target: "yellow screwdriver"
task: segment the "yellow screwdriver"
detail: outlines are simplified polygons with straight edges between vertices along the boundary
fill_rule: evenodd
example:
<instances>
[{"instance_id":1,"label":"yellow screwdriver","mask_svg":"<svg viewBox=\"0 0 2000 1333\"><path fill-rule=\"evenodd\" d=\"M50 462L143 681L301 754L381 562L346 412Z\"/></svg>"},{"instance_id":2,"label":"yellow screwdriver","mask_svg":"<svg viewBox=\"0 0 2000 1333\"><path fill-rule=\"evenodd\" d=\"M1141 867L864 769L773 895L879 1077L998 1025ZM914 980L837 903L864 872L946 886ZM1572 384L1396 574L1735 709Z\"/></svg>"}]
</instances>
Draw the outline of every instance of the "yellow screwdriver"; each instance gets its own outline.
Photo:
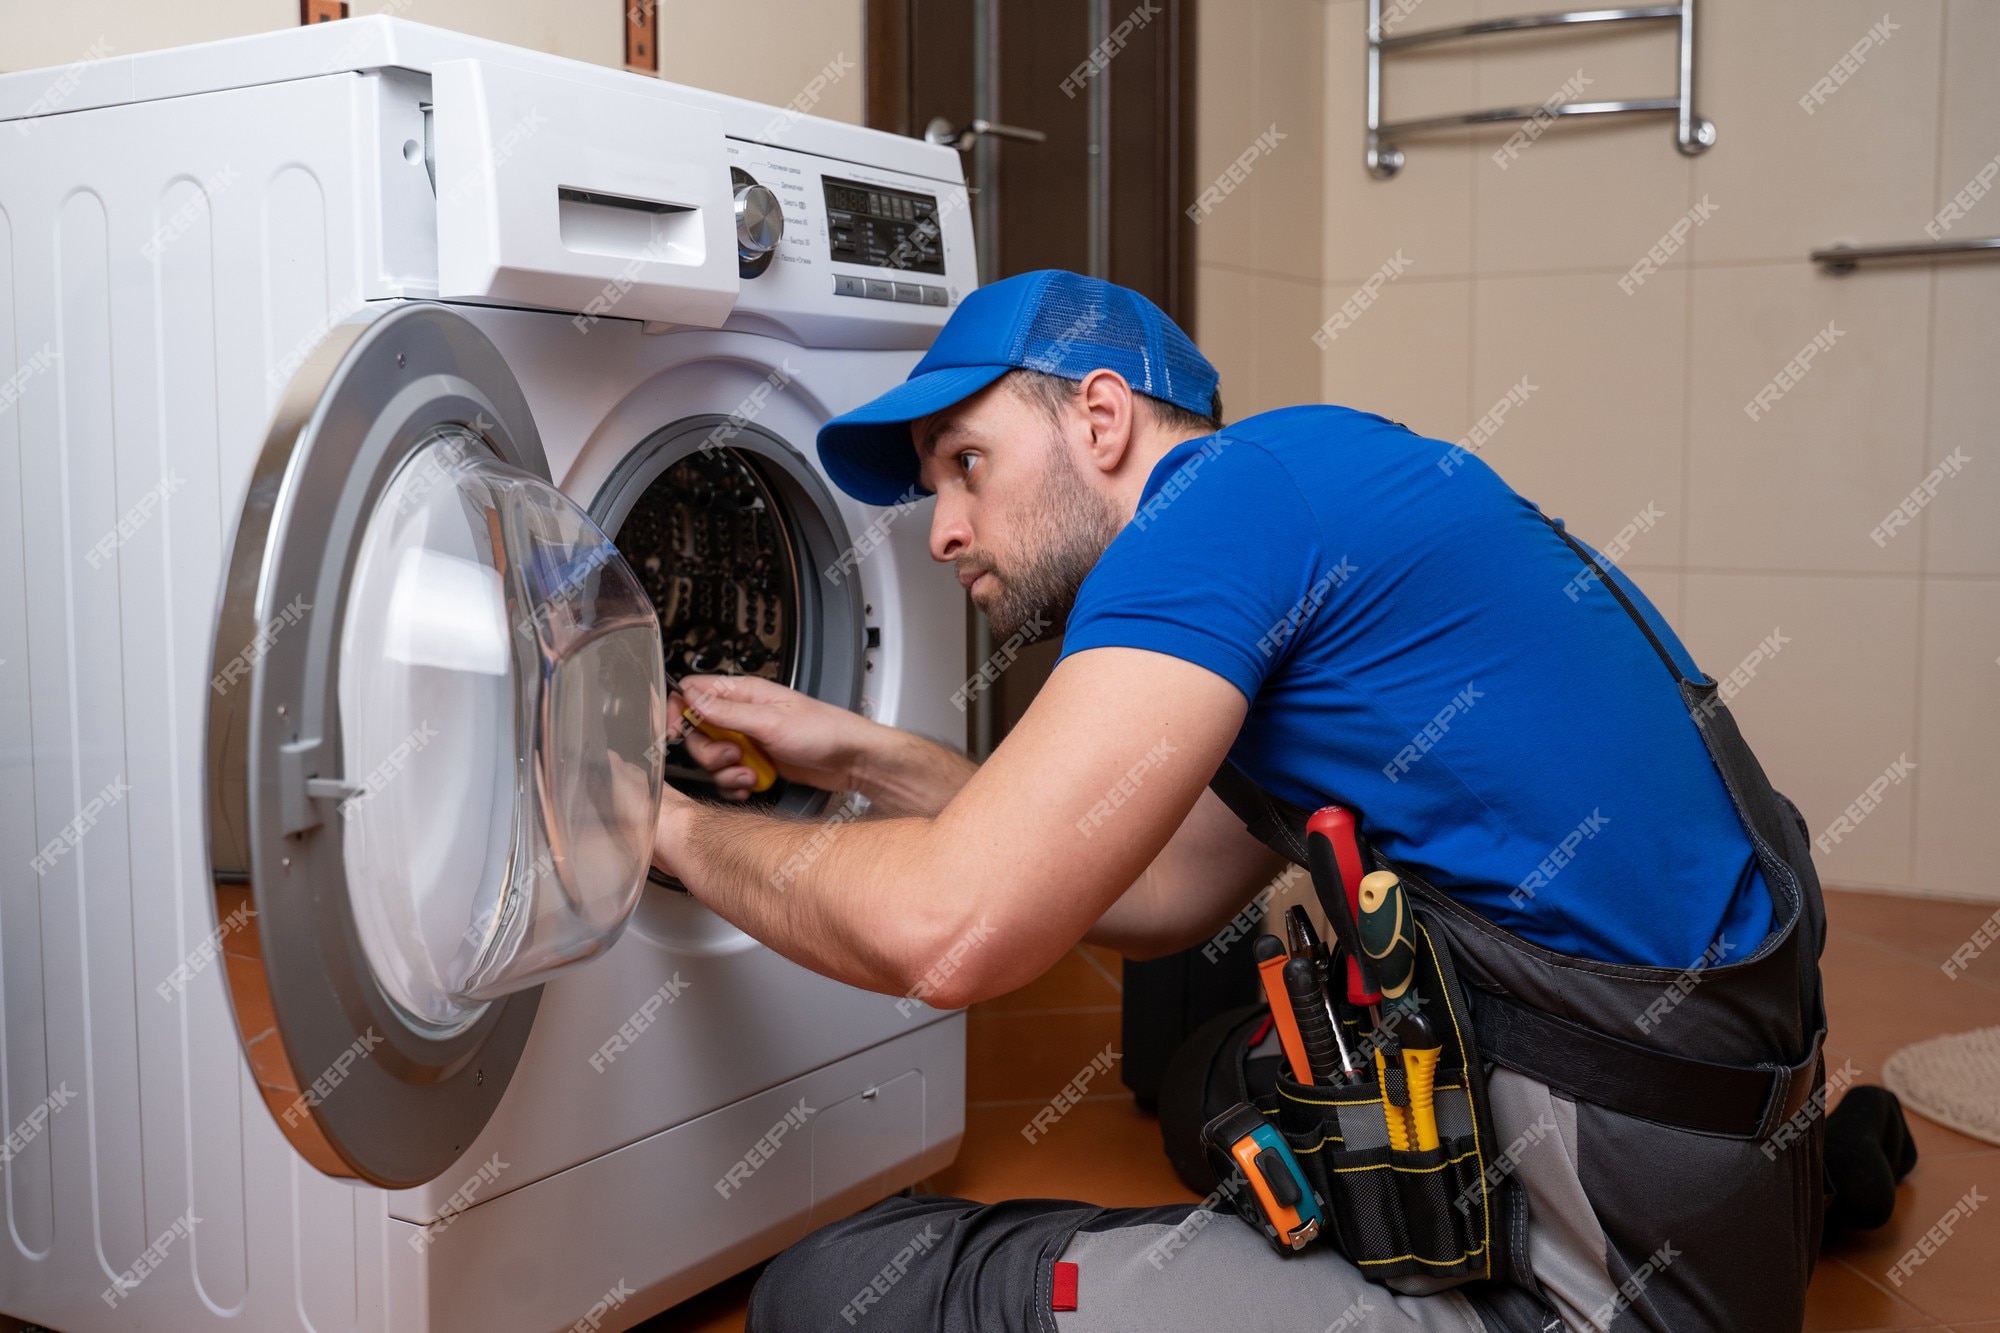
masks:
<instances>
[{"instance_id":1,"label":"yellow screwdriver","mask_svg":"<svg viewBox=\"0 0 2000 1333\"><path fill-rule=\"evenodd\" d=\"M752 770L755 776L750 790L755 793L765 792L779 779L774 763L763 749L745 733L707 721L694 706L678 678L671 672L666 672L668 690L681 692L687 703L683 710L683 718L709 739L736 745L741 753L740 763Z\"/></svg>"},{"instance_id":2,"label":"yellow screwdriver","mask_svg":"<svg viewBox=\"0 0 2000 1333\"><path fill-rule=\"evenodd\" d=\"M1436 1148L1439 1142L1434 1109L1435 1070L1442 1046L1431 1023L1419 1011L1419 999L1415 981L1415 927L1401 879L1390 871L1375 871L1363 877L1359 884L1357 930L1362 948L1373 962L1389 1016L1387 1022L1395 1031L1411 1100L1407 1113L1409 1138L1418 1152ZM1397 1136L1392 1122L1392 1147Z\"/></svg>"}]
</instances>

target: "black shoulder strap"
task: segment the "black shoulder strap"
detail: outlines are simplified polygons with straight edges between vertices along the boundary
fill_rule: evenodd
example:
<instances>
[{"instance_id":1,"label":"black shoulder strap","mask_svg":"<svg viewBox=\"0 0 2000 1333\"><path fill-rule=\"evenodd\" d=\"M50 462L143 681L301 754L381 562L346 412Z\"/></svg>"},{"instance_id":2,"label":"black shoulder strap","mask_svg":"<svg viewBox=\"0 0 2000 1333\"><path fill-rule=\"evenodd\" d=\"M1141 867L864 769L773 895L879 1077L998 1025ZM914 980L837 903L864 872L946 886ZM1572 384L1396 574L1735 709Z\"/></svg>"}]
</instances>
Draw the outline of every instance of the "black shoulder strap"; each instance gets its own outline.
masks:
<instances>
[{"instance_id":1,"label":"black shoulder strap","mask_svg":"<svg viewBox=\"0 0 2000 1333\"><path fill-rule=\"evenodd\" d=\"M1637 626L1678 683L1687 683L1687 678L1650 625L1612 575L1590 550L1568 533L1561 523L1538 510L1538 514L1554 533L1586 563Z\"/></svg>"}]
</instances>

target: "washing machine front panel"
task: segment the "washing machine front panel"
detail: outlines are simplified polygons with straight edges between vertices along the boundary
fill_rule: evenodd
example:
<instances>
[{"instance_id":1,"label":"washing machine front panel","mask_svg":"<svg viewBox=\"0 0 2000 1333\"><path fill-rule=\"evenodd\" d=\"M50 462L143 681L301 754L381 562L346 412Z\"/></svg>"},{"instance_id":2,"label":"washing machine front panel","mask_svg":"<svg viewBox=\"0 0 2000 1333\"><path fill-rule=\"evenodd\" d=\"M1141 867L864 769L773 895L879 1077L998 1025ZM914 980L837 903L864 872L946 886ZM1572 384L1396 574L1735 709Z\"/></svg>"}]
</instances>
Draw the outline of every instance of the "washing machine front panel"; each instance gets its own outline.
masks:
<instances>
[{"instance_id":1,"label":"washing machine front panel","mask_svg":"<svg viewBox=\"0 0 2000 1333\"><path fill-rule=\"evenodd\" d=\"M665 694L658 620L638 579L599 529L551 483L531 412L502 356L474 326L440 305L373 310L338 327L291 385L260 458L234 542L216 633L209 732L212 860L218 871L218 916L237 913L258 966L231 970L232 995L251 1068L285 1136L320 1171L402 1188L435 1178L473 1141L505 1091L533 1021L541 982L606 950L624 929L644 879L660 797Z\"/></svg>"}]
</instances>

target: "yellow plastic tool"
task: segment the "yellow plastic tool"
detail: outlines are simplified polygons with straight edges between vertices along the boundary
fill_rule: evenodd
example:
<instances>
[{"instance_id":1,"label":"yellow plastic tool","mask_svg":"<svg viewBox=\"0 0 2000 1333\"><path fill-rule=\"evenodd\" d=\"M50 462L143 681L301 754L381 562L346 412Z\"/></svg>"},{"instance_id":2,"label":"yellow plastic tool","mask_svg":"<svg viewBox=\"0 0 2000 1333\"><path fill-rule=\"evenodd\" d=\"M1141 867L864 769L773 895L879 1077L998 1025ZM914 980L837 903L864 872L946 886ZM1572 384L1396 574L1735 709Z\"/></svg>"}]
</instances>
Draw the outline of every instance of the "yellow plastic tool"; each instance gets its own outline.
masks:
<instances>
[{"instance_id":1,"label":"yellow plastic tool","mask_svg":"<svg viewBox=\"0 0 2000 1333\"><path fill-rule=\"evenodd\" d=\"M705 720L691 703L683 708L683 719L711 740L733 744L739 748L741 764L751 769L756 776L751 787L752 793L761 793L773 786L779 777L774 762L758 744L744 733ZM680 691L687 698L679 679L669 672L666 676L669 691Z\"/></svg>"},{"instance_id":2,"label":"yellow plastic tool","mask_svg":"<svg viewBox=\"0 0 2000 1333\"><path fill-rule=\"evenodd\" d=\"M1413 1048L1407 1045L1402 1048L1402 1058L1412 1105L1406 1111L1414 1128L1415 1149L1426 1152L1440 1146L1434 1107L1434 1078L1440 1052L1438 1048Z\"/></svg>"},{"instance_id":3,"label":"yellow plastic tool","mask_svg":"<svg viewBox=\"0 0 2000 1333\"><path fill-rule=\"evenodd\" d=\"M1383 1107L1391 1149L1398 1151L1410 1151L1413 1146L1411 1128L1406 1117L1413 1108L1403 1108L1390 1101L1388 1096L1387 1065L1383 1051L1379 1045L1374 1052L1374 1060L1378 1077L1378 1085L1383 1093ZM1430 1095L1427 1087L1425 1095L1425 1105L1428 1110ZM1432 1138L1435 1147L1435 1128L1433 1123ZM1412 1102L1416 1101L1412 1087Z\"/></svg>"}]
</instances>

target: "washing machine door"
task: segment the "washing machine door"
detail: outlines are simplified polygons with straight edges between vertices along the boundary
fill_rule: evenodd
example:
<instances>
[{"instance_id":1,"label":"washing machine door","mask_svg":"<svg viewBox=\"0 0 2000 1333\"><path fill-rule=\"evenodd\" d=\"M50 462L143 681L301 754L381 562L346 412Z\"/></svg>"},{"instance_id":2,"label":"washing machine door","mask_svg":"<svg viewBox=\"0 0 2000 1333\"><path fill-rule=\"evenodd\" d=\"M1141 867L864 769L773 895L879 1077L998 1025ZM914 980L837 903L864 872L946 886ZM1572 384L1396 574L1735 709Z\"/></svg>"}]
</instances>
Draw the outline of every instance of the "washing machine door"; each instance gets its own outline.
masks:
<instances>
[{"instance_id":1,"label":"washing machine door","mask_svg":"<svg viewBox=\"0 0 2000 1333\"><path fill-rule=\"evenodd\" d=\"M623 931L647 871L660 798L666 698L657 616L637 579L602 532L554 486L527 403L500 353L476 327L443 305L401 304L370 310L335 328L291 383L264 444L233 541L216 627L208 729L209 840L229 986L250 1067L281 1130L319 1170L397 1188L437 1177L473 1142L508 1085L530 1030L542 982L603 952Z\"/></svg>"}]
</instances>

